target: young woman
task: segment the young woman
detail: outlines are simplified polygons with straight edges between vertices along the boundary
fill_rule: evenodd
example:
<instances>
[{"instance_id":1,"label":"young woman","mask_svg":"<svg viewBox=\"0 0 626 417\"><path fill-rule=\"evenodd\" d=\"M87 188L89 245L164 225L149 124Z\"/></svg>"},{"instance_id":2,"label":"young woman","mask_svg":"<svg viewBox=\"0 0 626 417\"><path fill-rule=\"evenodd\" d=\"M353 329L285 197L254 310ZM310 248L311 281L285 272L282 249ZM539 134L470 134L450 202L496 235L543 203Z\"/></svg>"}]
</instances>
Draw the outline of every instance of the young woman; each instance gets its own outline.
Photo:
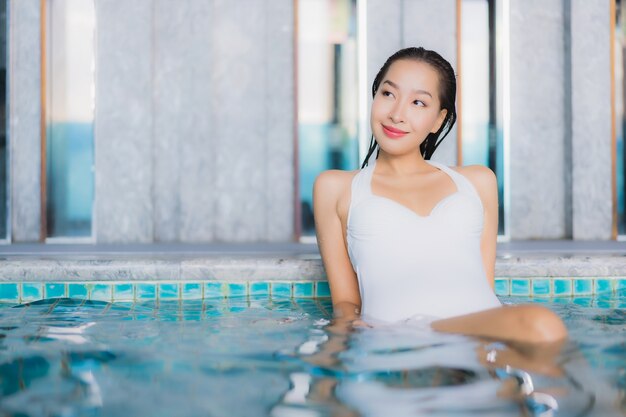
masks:
<instances>
[{"instance_id":1,"label":"young woman","mask_svg":"<svg viewBox=\"0 0 626 417\"><path fill-rule=\"evenodd\" d=\"M354 325L379 321L393 322L426 316L433 330L518 342L541 343L563 341L568 333L559 317L546 308L536 305L502 306L493 291L498 217L497 181L492 171L483 166L449 167L429 159L456 122L456 79L451 65L437 53L423 48L407 48L397 52L386 61L374 80L371 116L372 143L361 170L349 172L334 170L323 172L316 180L314 187L314 210L318 243L330 286L336 320Z\"/></svg>"}]
</instances>

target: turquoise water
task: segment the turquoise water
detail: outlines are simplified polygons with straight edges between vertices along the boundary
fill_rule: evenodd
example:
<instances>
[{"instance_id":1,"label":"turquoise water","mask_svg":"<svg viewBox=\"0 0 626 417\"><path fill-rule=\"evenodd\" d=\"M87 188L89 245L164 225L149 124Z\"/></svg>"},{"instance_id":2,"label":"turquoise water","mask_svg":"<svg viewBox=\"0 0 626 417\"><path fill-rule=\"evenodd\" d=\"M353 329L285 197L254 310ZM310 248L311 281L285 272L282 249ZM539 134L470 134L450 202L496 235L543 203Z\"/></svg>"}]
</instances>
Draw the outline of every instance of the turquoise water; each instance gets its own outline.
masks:
<instances>
[{"instance_id":1,"label":"turquoise water","mask_svg":"<svg viewBox=\"0 0 626 417\"><path fill-rule=\"evenodd\" d=\"M563 317L572 337L558 357L548 363L532 359L530 352L491 341L483 341L457 335L436 334L420 323L371 328L347 328L331 323L330 299L309 299L236 297L192 301L170 301L138 303L112 303L67 299L43 300L24 305L1 305L0 310L0 416L264 416L392 416L415 415L496 416L547 415L557 403L559 410L555 415L619 416L626 412L626 311L603 306L615 305L614 298L547 299L542 302ZM508 369L505 363L488 363L488 355L511 359ZM529 299L501 297L505 303L521 303Z\"/></svg>"}]
</instances>

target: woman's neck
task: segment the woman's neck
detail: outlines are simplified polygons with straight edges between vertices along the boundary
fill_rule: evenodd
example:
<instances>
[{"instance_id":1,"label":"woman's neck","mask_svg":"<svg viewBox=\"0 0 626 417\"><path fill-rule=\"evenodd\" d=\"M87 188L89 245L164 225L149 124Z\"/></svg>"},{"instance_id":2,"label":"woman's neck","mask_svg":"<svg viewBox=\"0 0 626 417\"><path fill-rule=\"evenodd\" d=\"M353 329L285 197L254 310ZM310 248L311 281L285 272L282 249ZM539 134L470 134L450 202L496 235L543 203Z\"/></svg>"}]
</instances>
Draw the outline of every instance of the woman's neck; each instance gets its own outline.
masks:
<instances>
[{"instance_id":1,"label":"woman's neck","mask_svg":"<svg viewBox=\"0 0 626 417\"><path fill-rule=\"evenodd\" d=\"M378 158L375 163L380 166L378 172L393 175L401 176L414 174L432 170L432 167L423 159L422 155L417 152L403 155L390 155L381 150Z\"/></svg>"}]
</instances>

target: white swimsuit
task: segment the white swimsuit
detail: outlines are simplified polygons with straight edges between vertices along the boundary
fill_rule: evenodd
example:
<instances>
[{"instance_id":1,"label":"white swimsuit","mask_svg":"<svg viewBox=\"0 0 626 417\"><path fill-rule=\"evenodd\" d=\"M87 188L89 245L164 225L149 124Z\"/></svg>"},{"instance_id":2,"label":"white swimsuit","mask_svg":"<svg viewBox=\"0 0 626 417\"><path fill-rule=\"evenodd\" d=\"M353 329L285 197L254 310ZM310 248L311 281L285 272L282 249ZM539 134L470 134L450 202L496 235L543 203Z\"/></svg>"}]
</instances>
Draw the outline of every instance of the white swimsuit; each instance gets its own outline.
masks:
<instances>
[{"instance_id":1,"label":"white swimsuit","mask_svg":"<svg viewBox=\"0 0 626 417\"><path fill-rule=\"evenodd\" d=\"M434 318L443 318L461 315L502 305L488 284L481 257L480 242L483 225L483 206L477 191L467 178L443 164L432 161L427 162L449 175L457 186L457 191L441 200L432 210L428 216L421 216L394 200L373 194L371 190L371 179L376 163L371 158L369 164L353 178L347 225L347 241L350 260L358 277L362 306L362 317L389 322L403 320L418 316Z\"/></svg>"}]
</instances>

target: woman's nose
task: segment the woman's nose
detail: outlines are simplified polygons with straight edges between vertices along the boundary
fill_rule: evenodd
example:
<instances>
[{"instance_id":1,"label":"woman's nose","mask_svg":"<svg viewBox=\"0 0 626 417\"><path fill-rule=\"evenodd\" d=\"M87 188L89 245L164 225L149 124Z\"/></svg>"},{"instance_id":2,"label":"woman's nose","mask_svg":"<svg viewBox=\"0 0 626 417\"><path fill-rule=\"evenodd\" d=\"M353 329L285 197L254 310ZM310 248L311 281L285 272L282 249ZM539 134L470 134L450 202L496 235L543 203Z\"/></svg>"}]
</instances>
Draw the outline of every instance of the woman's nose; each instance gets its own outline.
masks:
<instances>
[{"instance_id":1,"label":"woman's nose","mask_svg":"<svg viewBox=\"0 0 626 417\"><path fill-rule=\"evenodd\" d=\"M393 107L390 112L388 116L390 120L394 123L399 123L403 121L403 113L402 106L398 104Z\"/></svg>"}]
</instances>

